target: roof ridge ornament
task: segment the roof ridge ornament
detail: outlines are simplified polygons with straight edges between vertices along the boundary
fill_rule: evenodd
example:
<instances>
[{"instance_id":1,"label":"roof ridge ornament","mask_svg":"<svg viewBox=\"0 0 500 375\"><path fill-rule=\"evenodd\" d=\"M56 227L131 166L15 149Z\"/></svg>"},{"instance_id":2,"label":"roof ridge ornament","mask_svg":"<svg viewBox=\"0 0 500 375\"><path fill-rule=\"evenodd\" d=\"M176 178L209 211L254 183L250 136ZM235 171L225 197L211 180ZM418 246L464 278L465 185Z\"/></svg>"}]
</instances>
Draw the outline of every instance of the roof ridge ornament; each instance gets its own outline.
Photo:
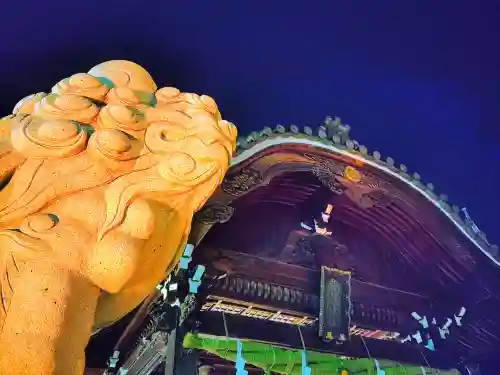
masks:
<instances>
[{"instance_id":1,"label":"roof ridge ornament","mask_svg":"<svg viewBox=\"0 0 500 375\"><path fill-rule=\"evenodd\" d=\"M323 122L328 138L331 138L338 135L343 143L350 139L349 134L351 128L348 124L343 124L339 116L334 118L327 116Z\"/></svg>"}]
</instances>

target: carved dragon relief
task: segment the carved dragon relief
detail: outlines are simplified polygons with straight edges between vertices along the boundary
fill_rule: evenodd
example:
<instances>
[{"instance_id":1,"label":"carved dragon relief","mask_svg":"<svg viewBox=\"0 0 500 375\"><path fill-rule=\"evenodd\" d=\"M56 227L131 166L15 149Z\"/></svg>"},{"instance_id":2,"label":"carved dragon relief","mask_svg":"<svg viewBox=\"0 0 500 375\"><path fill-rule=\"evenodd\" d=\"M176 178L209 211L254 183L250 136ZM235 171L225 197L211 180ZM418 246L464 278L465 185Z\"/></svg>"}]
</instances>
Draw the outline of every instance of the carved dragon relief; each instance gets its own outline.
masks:
<instances>
[{"instance_id":1,"label":"carved dragon relief","mask_svg":"<svg viewBox=\"0 0 500 375\"><path fill-rule=\"evenodd\" d=\"M88 74L77 74L58 83L49 94L39 93L23 99L14 109L14 115L0 120L0 177L5 186L0 192L0 375L83 374L84 350L93 329L112 323L138 305L176 264L186 243L194 213L200 209L224 179L236 141L236 129L230 122L223 121L213 98L181 92L173 87L159 90L149 74L142 67L127 61L112 61L95 66Z\"/></svg>"},{"instance_id":2,"label":"carved dragon relief","mask_svg":"<svg viewBox=\"0 0 500 375\"><path fill-rule=\"evenodd\" d=\"M344 194L362 208L367 208L390 205L395 199L399 198L398 192L392 188L390 183L379 178L366 171L361 172L343 162L337 161L312 154L307 152L299 155L283 146L280 150L284 152L271 157L267 155L255 159L252 165L229 173L224 180L221 186L221 191L228 195L214 198L225 201L231 201L246 194L269 181L273 178L285 172L298 171L296 172L311 171L325 187L337 194Z\"/></svg>"},{"instance_id":3,"label":"carved dragon relief","mask_svg":"<svg viewBox=\"0 0 500 375\"><path fill-rule=\"evenodd\" d=\"M305 154L305 157L310 160L313 164L311 171L325 187L329 188L333 192L337 194L344 194L355 203L363 208L369 208L377 206L387 206L394 202L398 197L398 193L392 189L389 183L365 171L361 172L354 168L347 166L342 163L310 154ZM345 173L358 174L353 178L349 178Z\"/></svg>"}]
</instances>

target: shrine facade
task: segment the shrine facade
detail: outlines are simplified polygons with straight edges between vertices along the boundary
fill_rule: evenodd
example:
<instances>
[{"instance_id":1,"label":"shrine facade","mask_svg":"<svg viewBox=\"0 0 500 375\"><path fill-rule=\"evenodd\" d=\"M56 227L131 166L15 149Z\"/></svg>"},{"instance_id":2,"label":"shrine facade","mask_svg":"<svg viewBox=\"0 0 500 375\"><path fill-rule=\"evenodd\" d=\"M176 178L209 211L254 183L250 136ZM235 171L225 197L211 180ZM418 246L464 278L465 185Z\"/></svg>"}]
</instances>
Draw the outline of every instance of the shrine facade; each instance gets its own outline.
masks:
<instances>
[{"instance_id":1,"label":"shrine facade","mask_svg":"<svg viewBox=\"0 0 500 375\"><path fill-rule=\"evenodd\" d=\"M338 119L327 118L318 129L279 126L274 129L267 128L239 140L237 153L222 185L195 217L188 245L178 267L139 308L113 327L95 334L87 350L88 367L119 374L234 374L238 369L238 359L245 358L244 371L253 374L274 373L302 373L298 368L312 368L312 374L321 374L319 352L339 361L338 373L348 374L355 358L367 360L366 371L350 373L425 374L486 374L487 361L500 346L500 319L496 313L500 308L500 259L497 247L489 242L465 209L449 204L447 195L437 193L432 184L423 182L419 174L409 172L407 167L368 149L350 137L350 128ZM300 361L280 370L268 359L249 361L260 349L269 352L270 348L287 348L294 353L308 353L308 358L318 358L317 363ZM255 343L265 343L265 349L251 347Z\"/></svg>"}]
</instances>

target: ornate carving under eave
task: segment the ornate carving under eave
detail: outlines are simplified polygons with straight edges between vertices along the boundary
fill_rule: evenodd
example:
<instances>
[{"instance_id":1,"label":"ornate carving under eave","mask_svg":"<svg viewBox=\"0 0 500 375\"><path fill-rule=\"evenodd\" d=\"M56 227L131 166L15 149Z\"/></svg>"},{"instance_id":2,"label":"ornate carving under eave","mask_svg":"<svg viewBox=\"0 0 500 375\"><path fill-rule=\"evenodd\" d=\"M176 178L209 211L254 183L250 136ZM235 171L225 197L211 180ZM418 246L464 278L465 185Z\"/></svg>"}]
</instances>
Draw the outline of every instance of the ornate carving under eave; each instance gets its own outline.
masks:
<instances>
[{"instance_id":1,"label":"ornate carving under eave","mask_svg":"<svg viewBox=\"0 0 500 375\"><path fill-rule=\"evenodd\" d=\"M219 223L224 223L230 220L234 212L234 208L219 202L215 201L209 203L205 206L196 214L195 219L200 223L206 225L211 225Z\"/></svg>"},{"instance_id":2,"label":"ornate carving under eave","mask_svg":"<svg viewBox=\"0 0 500 375\"><path fill-rule=\"evenodd\" d=\"M339 179L342 173L343 169L343 165L337 162L328 160L312 155L304 155L309 159L314 162L311 171L318 179L322 184L333 192L337 194L342 194L346 189Z\"/></svg>"},{"instance_id":3,"label":"ornate carving under eave","mask_svg":"<svg viewBox=\"0 0 500 375\"><path fill-rule=\"evenodd\" d=\"M291 310L295 307L298 311L313 312L319 308L319 297L314 294L308 293L302 290L271 283L265 281L251 280L246 278L229 276L215 282L214 289L215 294L218 291L229 293L234 297L239 296L243 300L253 300L254 302L275 307L280 307L288 306Z\"/></svg>"},{"instance_id":4,"label":"ornate carving under eave","mask_svg":"<svg viewBox=\"0 0 500 375\"><path fill-rule=\"evenodd\" d=\"M222 190L226 193L232 196L239 196L248 192L263 182L263 177L259 171L252 168L245 168L238 174L233 175L231 174L227 176L224 180L222 184Z\"/></svg>"},{"instance_id":5,"label":"ornate carving under eave","mask_svg":"<svg viewBox=\"0 0 500 375\"><path fill-rule=\"evenodd\" d=\"M367 172L360 172L355 168L336 161L323 158L313 155L307 154L306 157L315 163L310 170L323 185L336 194L344 194L350 199L363 208L369 208L377 206L387 206L394 202L398 197L398 193L392 189L389 183Z\"/></svg>"}]
</instances>

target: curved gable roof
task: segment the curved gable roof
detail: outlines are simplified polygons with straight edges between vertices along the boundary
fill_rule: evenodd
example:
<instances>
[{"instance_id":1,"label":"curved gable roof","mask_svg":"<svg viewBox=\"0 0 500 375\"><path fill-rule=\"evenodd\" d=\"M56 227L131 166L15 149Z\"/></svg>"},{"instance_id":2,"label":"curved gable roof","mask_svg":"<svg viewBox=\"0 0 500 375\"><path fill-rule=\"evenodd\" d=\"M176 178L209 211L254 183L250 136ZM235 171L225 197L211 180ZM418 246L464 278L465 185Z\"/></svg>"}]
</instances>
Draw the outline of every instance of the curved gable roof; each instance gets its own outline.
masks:
<instances>
[{"instance_id":1,"label":"curved gable roof","mask_svg":"<svg viewBox=\"0 0 500 375\"><path fill-rule=\"evenodd\" d=\"M259 153L278 146L298 147L307 146L351 160L356 163L366 165L404 184L430 203L448 220L480 251L496 266L500 266L500 258L497 246L489 242L486 235L480 231L468 214L455 205L451 205L446 194L439 194L435 191L434 184L422 182L419 173L410 173L404 164L397 165L392 157L383 158L379 151L369 152L367 147L349 137L350 127L341 123L340 119L327 117L324 124L315 129L305 125L302 129L295 125L286 126L278 125L273 129L266 127L261 132L253 132L247 136L238 138L237 149L232 164L231 170L236 169L250 159L257 157Z\"/></svg>"}]
</instances>

